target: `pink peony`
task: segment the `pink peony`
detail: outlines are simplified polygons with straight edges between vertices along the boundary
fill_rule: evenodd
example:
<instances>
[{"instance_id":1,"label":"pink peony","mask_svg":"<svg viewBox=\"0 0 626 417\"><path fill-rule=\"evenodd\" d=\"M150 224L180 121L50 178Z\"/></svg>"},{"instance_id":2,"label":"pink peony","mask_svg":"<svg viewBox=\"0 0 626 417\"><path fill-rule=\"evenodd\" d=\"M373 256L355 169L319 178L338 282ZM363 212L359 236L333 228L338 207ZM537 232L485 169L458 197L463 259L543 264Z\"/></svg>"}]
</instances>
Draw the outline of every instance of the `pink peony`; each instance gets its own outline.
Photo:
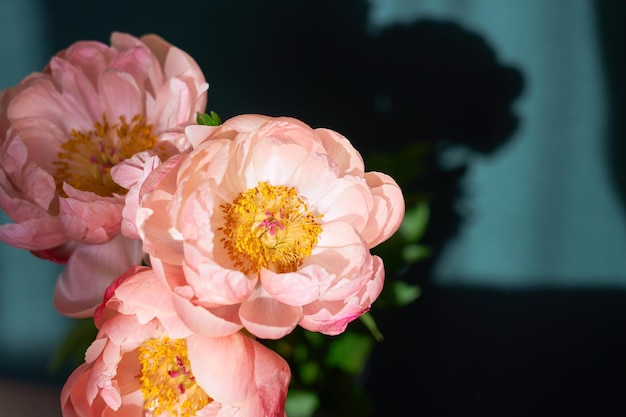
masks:
<instances>
[{"instance_id":1,"label":"pink peony","mask_svg":"<svg viewBox=\"0 0 626 417\"><path fill-rule=\"evenodd\" d=\"M289 333L298 325L310 330L335 335L344 331L348 323L366 312L381 292L384 278L383 261L369 250L390 237L398 228L404 216L404 201L399 185L385 173L365 172L362 158L345 137L329 129L314 129L293 118L243 115L232 118L219 127L189 126L185 131L194 148L189 154L181 155L177 163L157 168L146 180L151 184L144 191L136 220L155 271L167 281L175 294L174 303L183 320L195 331L208 334L222 333L235 323L260 338L277 339ZM159 181L149 181L154 175Z\"/></svg>"},{"instance_id":2,"label":"pink peony","mask_svg":"<svg viewBox=\"0 0 626 417\"><path fill-rule=\"evenodd\" d=\"M14 87L0 93L0 206L14 222L0 225L0 240L48 259L68 264L59 278L55 295L55 305L60 312L69 316L84 317L91 315L107 285L131 265L140 263L143 255L136 231L129 225L122 226L122 214L128 189L140 180L129 175L141 175L141 170L125 170L122 185L112 179L111 170L125 160L150 161L156 157L163 160L188 148L183 128L195 121L196 113L205 110L207 84L199 67L189 55L155 35L148 35L139 39L124 33L112 33L110 46L94 41L77 42L53 57L43 71L31 74Z\"/></svg>"},{"instance_id":3,"label":"pink peony","mask_svg":"<svg viewBox=\"0 0 626 417\"><path fill-rule=\"evenodd\" d=\"M139 417L143 416L182 417L200 416L285 417L284 406L291 375L288 365L279 355L240 332L221 337L194 334L179 319L174 310L169 290L148 267L132 267L129 271L119 278L107 291L103 305L96 311L96 321L99 331L96 339L87 350L84 363L70 375L61 393L61 404L64 417L103 416Z\"/></svg>"}]
</instances>

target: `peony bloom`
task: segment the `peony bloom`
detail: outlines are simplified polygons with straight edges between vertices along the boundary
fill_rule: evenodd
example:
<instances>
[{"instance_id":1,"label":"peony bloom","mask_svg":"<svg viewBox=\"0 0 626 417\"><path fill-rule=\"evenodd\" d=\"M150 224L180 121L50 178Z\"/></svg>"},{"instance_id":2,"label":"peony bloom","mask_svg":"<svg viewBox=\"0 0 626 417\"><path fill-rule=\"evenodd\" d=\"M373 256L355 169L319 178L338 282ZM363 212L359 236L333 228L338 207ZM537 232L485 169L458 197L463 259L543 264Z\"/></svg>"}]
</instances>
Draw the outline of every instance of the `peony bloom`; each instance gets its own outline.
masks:
<instances>
[{"instance_id":1,"label":"peony bloom","mask_svg":"<svg viewBox=\"0 0 626 417\"><path fill-rule=\"evenodd\" d=\"M285 417L284 406L290 378L289 366L279 355L240 332L221 337L194 334L180 321L173 308L170 291L149 268L136 266L123 275L107 289L105 301L96 312L95 318L99 331L96 339L87 350L84 363L70 375L61 393L61 404L64 417L118 416L131 417L151 416L174 417L211 416Z\"/></svg>"},{"instance_id":2,"label":"peony bloom","mask_svg":"<svg viewBox=\"0 0 626 417\"><path fill-rule=\"evenodd\" d=\"M141 179L128 176L133 173L141 175L141 169L124 171L123 185L112 179L111 172L121 162L133 159L137 163L164 159L189 147L182 129L195 121L196 113L205 110L207 84L199 67L189 55L155 35L148 35L139 39L124 33L112 33L110 46L94 41L77 42L53 57L43 71L31 74L14 87L0 93L0 206L14 222L0 225L0 240L16 247L28 250L44 258L67 264L57 283L55 305L60 312L69 316L84 317L91 315L107 285L131 265L140 263L143 255L138 237L131 226L121 224L127 190Z\"/></svg>"},{"instance_id":3,"label":"peony bloom","mask_svg":"<svg viewBox=\"0 0 626 417\"><path fill-rule=\"evenodd\" d=\"M399 185L385 173L365 172L362 158L345 137L329 129L314 129L293 118L241 115L228 120L221 127L189 126L185 131L194 148L189 154L181 155L176 164L156 168L148 178L136 219L144 241L144 251L150 254L152 265L174 291L175 306L184 321L195 331L208 334L227 333L235 324L262 338L277 339L289 333L298 325L312 331L335 335L344 331L348 323L368 310L382 290L384 275L383 261L369 250L387 239L397 230L404 216L404 201Z\"/></svg>"}]
</instances>

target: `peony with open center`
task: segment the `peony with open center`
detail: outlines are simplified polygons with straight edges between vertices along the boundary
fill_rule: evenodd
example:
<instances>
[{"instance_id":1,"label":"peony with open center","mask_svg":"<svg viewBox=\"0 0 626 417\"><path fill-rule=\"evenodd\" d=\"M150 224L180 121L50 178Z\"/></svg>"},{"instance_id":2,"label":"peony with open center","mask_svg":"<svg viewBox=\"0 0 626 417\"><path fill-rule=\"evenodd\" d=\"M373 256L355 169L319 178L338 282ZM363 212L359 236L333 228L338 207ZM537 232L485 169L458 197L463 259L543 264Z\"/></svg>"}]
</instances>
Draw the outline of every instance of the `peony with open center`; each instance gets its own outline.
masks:
<instances>
[{"instance_id":1,"label":"peony with open center","mask_svg":"<svg viewBox=\"0 0 626 417\"><path fill-rule=\"evenodd\" d=\"M0 240L16 247L28 250L44 258L67 264L57 282L55 305L61 313L78 318L91 315L107 285L131 265L140 263L143 255L137 233L132 224L121 222L126 205L138 205L133 187L139 181L146 163L154 166L189 147L182 129L195 121L196 114L205 110L207 84L199 67L189 55L153 34L138 38L118 32L111 34L111 46L95 41L76 42L53 57L43 71L31 74L17 85L0 93L0 207L12 219L11 223L0 225ZM122 181L117 181L113 174L123 164Z\"/></svg>"},{"instance_id":2,"label":"peony with open center","mask_svg":"<svg viewBox=\"0 0 626 417\"><path fill-rule=\"evenodd\" d=\"M291 376L288 364L276 353L240 332L220 337L195 334L181 322L174 309L169 290L149 268L136 266L131 268L108 288L104 303L96 310L95 318L99 333L85 353L85 362L74 370L67 380L61 392L61 404L63 415L77 417L100 416L153 417L236 416L285 417L284 405Z\"/></svg>"},{"instance_id":3,"label":"peony with open center","mask_svg":"<svg viewBox=\"0 0 626 417\"><path fill-rule=\"evenodd\" d=\"M381 259L370 252L373 247L387 239L398 229L404 214L404 200L400 189L392 178L383 173L365 172L362 158L346 138L330 129L313 129L298 119L257 115L241 115L228 120L219 127L189 126L186 133L194 149L168 165L157 168L148 178L136 219L153 266L174 291L176 308L183 319L194 331L210 334L226 333L238 326L261 338L276 339L286 335L299 325L309 330L334 335L344 331L347 324L367 311L380 293L384 279L384 267Z\"/></svg>"}]
</instances>

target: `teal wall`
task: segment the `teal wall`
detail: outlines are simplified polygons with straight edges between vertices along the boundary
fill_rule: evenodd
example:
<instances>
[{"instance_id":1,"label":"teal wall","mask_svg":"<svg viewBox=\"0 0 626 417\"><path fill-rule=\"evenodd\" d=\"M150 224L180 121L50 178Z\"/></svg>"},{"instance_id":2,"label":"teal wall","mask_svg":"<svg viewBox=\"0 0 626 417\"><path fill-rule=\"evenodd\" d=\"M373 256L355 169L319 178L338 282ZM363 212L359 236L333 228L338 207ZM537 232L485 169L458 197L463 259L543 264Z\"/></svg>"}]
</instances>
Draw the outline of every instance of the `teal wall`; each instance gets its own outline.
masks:
<instances>
[{"instance_id":1,"label":"teal wall","mask_svg":"<svg viewBox=\"0 0 626 417\"><path fill-rule=\"evenodd\" d=\"M60 270L58 265L37 258L28 252L0 243L0 334L4 335L0 339L0 377L7 375L31 378L57 379L48 375L46 369L51 354L61 341L71 324L70 320L58 314L54 309L52 303L52 295L56 278ZM4 89L19 82L28 73L41 69L49 58L51 51L47 42L49 31L46 19L40 4L37 0L0 0L0 78L0 88ZM5 224L9 219L0 212L0 220Z\"/></svg>"}]
</instances>

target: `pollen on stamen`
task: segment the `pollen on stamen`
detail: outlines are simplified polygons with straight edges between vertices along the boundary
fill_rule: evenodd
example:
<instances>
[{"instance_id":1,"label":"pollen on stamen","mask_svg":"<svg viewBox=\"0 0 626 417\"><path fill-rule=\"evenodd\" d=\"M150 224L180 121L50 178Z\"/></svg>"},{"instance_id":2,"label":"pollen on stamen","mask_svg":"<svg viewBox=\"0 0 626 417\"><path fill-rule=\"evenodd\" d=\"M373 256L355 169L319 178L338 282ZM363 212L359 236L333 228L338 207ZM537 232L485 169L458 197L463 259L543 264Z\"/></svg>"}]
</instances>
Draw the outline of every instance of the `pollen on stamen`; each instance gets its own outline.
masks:
<instances>
[{"instance_id":1,"label":"pollen on stamen","mask_svg":"<svg viewBox=\"0 0 626 417\"><path fill-rule=\"evenodd\" d=\"M69 139L61 145L57 155L58 159L52 163L57 167L54 176L59 193L63 194L63 183L67 183L75 188L84 191L91 191L101 196L111 196L115 194L124 194L128 191L114 182L111 177L110 172L112 167L139 152L154 148L158 138L152 133L152 125L146 123L145 117L136 114L129 123L124 116L120 116L118 123L111 125L104 114L102 123L96 122L92 130L86 131L71 130Z\"/></svg>"},{"instance_id":2,"label":"pollen on stamen","mask_svg":"<svg viewBox=\"0 0 626 417\"><path fill-rule=\"evenodd\" d=\"M315 216L298 194L295 188L281 185L274 186L266 182L259 182L257 186L239 194L231 204L225 204L221 206L224 217L224 225L218 229L223 233L222 242L234 266L245 273L258 273L263 267L279 273L295 271L301 266L305 258L310 255L317 242L322 229L319 219L321 215Z\"/></svg>"},{"instance_id":3,"label":"pollen on stamen","mask_svg":"<svg viewBox=\"0 0 626 417\"><path fill-rule=\"evenodd\" d=\"M186 417L192 417L201 409L214 400L196 383L187 354L187 346L184 339L176 339L172 340L166 337L162 339L152 339L145 342L140 346L138 359L141 367L139 378L141 389L144 399L144 408L155 416L165 413L169 416Z\"/></svg>"}]
</instances>

